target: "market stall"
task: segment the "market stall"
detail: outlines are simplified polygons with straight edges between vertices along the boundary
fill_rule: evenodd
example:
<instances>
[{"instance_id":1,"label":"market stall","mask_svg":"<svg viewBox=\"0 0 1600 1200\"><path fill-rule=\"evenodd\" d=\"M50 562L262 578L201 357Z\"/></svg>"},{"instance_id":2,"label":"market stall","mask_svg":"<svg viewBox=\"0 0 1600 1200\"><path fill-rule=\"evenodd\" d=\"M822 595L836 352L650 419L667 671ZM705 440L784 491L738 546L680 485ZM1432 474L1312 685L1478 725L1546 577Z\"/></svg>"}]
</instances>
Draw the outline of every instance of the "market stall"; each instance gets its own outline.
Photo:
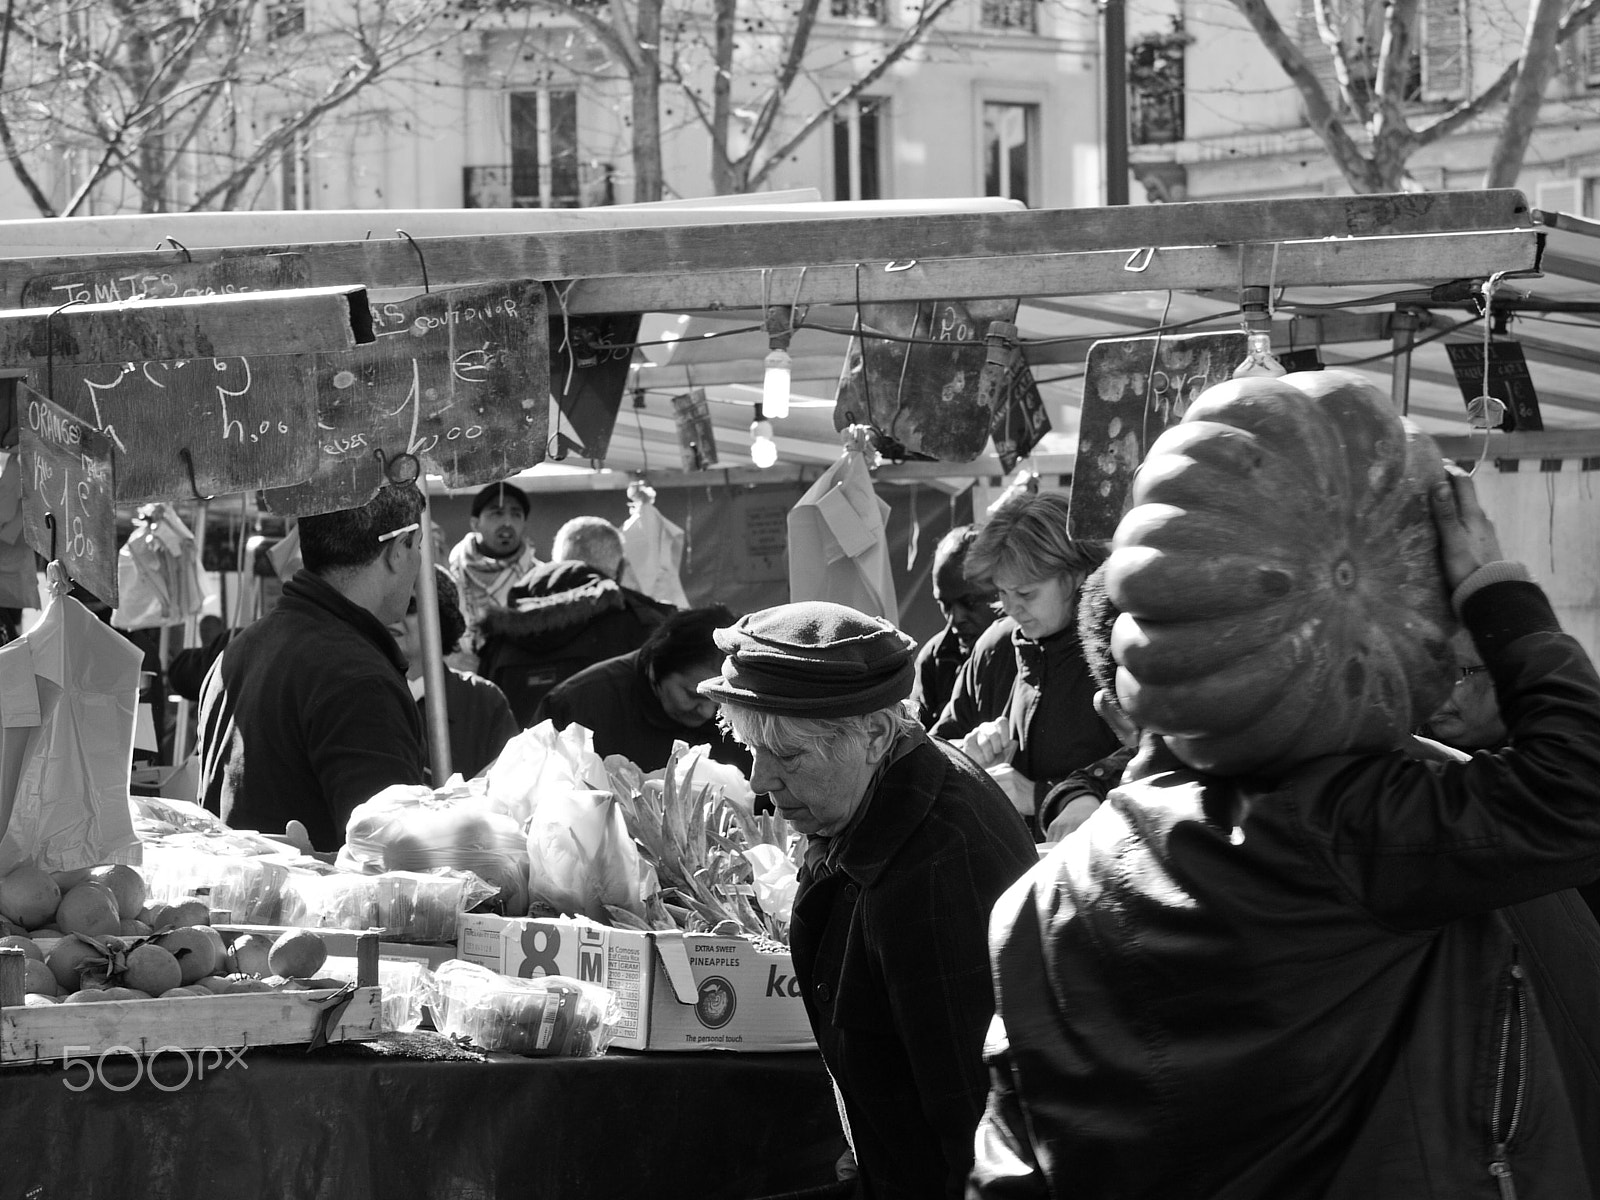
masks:
<instances>
[{"instance_id":1,"label":"market stall","mask_svg":"<svg viewBox=\"0 0 1600 1200\"><path fill-rule=\"evenodd\" d=\"M1519 193L1499 191L1041 212L978 203L906 212L774 209L734 221L713 209L679 209L671 222L633 212L611 226L517 229L255 244L170 237L175 250L44 254L0 260L0 329L13 330L0 373L15 379L24 438L16 545L30 545L112 605L113 505L196 502L256 491L271 512L294 517L361 505L386 482L421 477L437 492L465 492L558 457L569 470L538 485L583 495L630 482L594 467L628 460L621 402L653 371L681 370L690 394L670 419L635 411L638 445L670 426L684 470L649 470L655 489L720 489L724 514L713 541L746 546L729 577L787 588L778 524L738 490L772 477L707 458L693 398L695 355L677 350L650 363L648 313L683 312L707 322L750 313L759 358L809 361L819 331L846 343L835 400L778 417L774 392L751 400L751 444L771 417L808 436L776 436L779 457L802 441L859 456L861 487L1008 473L1038 447L1048 422L1016 325L1020 300L1145 294L1222 296L1241 346L1240 321L1265 326L1283 289L1464 286L1538 270L1544 237ZM430 1062L368 1048L266 1053L189 1084L183 1059L95 1063L93 1088L75 1095L73 1068L0 1066L14 1127L38 1126L19 1177L98 1195L103 1162L135 1163L174 1194L222 1188L229 1193L658 1195L694 1178L698 1195L752 1197L825 1185L841 1139L824 1071L809 1049L781 1055L741 1052L735 1017L771 1000L787 1014L757 1031L798 1048L781 1021L803 1013L760 890L762 865L727 864L762 847L792 860L795 842L758 833L699 792L658 832L675 794L670 768L660 787L611 771L621 844L642 844L659 890L652 908L629 873L616 904L554 906L565 918L526 918L513 902L470 948L463 913L445 905L458 958L510 978L568 975L635 997L613 1045L674 1045L651 1035L678 1021L687 1030L674 1046L726 1050L506 1060L434 1046ZM290 862L267 910L242 915L209 877L198 890L235 922L397 932L421 907ZM149 291L107 306L81 303L128 279L156 279L186 315L188 340L133 339L121 328L157 320ZM424 513L419 609L429 650L438 650L430 524ZM309 304L341 303L337 346L309 346L288 334L318 322ZM196 995L70 1007L116 1014L136 1045L139 1004L217 1003ZM531 850L541 796L492 809ZM442 739L441 688L428 687L429 727ZM595 795L606 774L566 780L567 793ZM1155 372L1142 366L1130 393L1147 404ZM122 947L88 969L120 979ZM197 828L199 852L203 859L227 833ZM1179 328L1163 308L1152 355ZM788 466L803 491L824 467ZM752 579L751 559L765 556L773 579ZM615 1153L617 1124L642 1134ZM152 920L135 938L158 937L171 921ZM866 474L869 448L890 460ZM92 1046L123 1030L103 1023ZM377 866L400 874L383 847ZM747 553L764 528L764 554Z\"/></svg>"}]
</instances>

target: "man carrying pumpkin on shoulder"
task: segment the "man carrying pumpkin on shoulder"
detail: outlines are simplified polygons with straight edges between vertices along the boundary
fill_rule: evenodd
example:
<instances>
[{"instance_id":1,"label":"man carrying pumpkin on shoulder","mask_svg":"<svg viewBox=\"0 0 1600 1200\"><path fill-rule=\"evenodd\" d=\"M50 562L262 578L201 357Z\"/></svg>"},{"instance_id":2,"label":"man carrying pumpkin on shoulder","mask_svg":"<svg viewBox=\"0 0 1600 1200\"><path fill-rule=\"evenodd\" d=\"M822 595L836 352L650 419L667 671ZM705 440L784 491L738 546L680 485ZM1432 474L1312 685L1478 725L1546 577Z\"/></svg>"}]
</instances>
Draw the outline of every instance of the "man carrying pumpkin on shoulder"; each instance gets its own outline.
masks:
<instances>
[{"instance_id":1,"label":"man carrying pumpkin on shoulder","mask_svg":"<svg viewBox=\"0 0 1600 1200\"><path fill-rule=\"evenodd\" d=\"M1531 959L1587 952L1578 928L1518 922L1529 903L1600 877L1600 676L1521 565L1507 562L1467 477L1446 477L1430 439L1403 425L1382 395L1352 376L1334 372L1235 381L1211 390L1150 449L1106 567L1119 703L1144 732L1139 752L1110 798L997 903L990 929L996 1012L986 1051L992 1082L968 1197L1405 1199L1578 1200L1600 1196L1600 1061L1562 1026L1560 1004ZM1457 762L1417 756L1408 735L1442 703L1458 672L1450 641L1460 622L1492 677L1510 744Z\"/></svg>"}]
</instances>

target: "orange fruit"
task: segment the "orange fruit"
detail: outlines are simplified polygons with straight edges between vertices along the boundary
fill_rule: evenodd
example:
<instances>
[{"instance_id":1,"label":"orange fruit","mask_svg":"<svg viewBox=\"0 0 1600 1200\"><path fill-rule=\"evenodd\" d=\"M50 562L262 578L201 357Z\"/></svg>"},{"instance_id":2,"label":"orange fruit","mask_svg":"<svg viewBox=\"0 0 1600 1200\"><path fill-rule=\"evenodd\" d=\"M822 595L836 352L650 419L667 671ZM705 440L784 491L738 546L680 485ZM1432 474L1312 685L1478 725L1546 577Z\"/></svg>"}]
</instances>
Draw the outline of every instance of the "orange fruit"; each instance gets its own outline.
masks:
<instances>
[{"instance_id":1,"label":"orange fruit","mask_svg":"<svg viewBox=\"0 0 1600 1200\"><path fill-rule=\"evenodd\" d=\"M52 996L59 995L60 989L51 970L43 961L30 958L25 965L25 992Z\"/></svg>"},{"instance_id":2,"label":"orange fruit","mask_svg":"<svg viewBox=\"0 0 1600 1200\"><path fill-rule=\"evenodd\" d=\"M218 965L218 957L212 939L208 936L212 931L185 925L159 937L155 944L175 959L180 968L181 978L174 986L191 984L215 973Z\"/></svg>"},{"instance_id":3,"label":"orange fruit","mask_svg":"<svg viewBox=\"0 0 1600 1200\"><path fill-rule=\"evenodd\" d=\"M122 978L125 987L136 989L154 996L181 986L186 982L184 969L172 952L159 945L145 943L128 952Z\"/></svg>"},{"instance_id":4,"label":"orange fruit","mask_svg":"<svg viewBox=\"0 0 1600 1200\"><path fill-rule=\"evenodd\" d=\"M18 924L31 928L44 925L55 911L61 897L60 890L50 876L31 864L23 864L0 879L0 914Z\"/></svg>"},{"instance_id":5,"label":"orange fruit","mask_svg":"<svg viewBox=\"0 0 1600 1200\"><path fill-rule=\"evenodd\" d=\"M91 881L78 885L62 897L56 913L57 926L65 933L78 933L93 936L117 934L120 928L120 920L114 895L110 890Z\"/></svg>"},{"instance_id":6,"label":"orange fruit","mask_svg":"<svg viewBox=\"0 0 1600 1200\"><path fill-rule=\"evenodd\" d=\"M0 948L10 948L21 949L29 959L41 963L45 963L45 955L41 948L31 939L21 936L10 935L0 938Z\"/></svg>"},{"instance_id":7,"label":"orange fruit","mask_svg":"<svg viewBox=\"0 0 1600 1200\"><path fill-rule=\"evenodd\" d=\"M272 974L292 978L306 978L314 976L326 960L327 952L321 937L314 932L306 930L291 930L285 932L273 945L269 954L269 965Z\"/></svg>"},{"instance_id":8,"label":"orange fruit","mask_svg":"<svg viewBox=\"0 0 1600 1200\"><path fill-rule=\"evenodd\" d=\"M98 948L76 937L60 939L47 955L46 962L58 985L66 992L77 992L84 984L84 967L97 962L103 963L104 957Z\"/></svg>"},{"instance_id":9,"label":"orange fruit","mask_svg":"<svg viewBox=\"0 0 1600 1200\"><path fill-rule=\"evenodd\" d=\"M89 878L110 887L116 897L119 914L126 917L133 917L143 908L146 898L146 889L144 879L133 867L121 864L116 864L95 868Z\"/></svg>"}]
</instances>

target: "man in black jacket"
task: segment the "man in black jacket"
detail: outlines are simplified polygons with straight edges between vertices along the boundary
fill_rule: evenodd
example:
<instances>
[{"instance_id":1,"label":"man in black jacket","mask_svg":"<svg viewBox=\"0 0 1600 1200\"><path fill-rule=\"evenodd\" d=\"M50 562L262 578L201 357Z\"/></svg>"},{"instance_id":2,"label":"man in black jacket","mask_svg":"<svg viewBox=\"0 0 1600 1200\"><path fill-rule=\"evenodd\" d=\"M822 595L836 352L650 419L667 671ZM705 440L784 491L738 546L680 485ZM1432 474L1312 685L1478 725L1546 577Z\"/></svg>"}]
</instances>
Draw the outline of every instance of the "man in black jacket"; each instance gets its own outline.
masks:
<instances>
[{"instance_id":1,"label":"man in black jacket","mask_svg":"<svg viewBox=\"0 0 1600 1200\"><path fill-rule=\"evenodd\" d=\"M1214 776L1186 769L1148 734L1122 786L1065 842L996 904L990 936L998 1010L986 1049L993 1077L969 1196L1370 1200L1430 1197L1570 1200L1597 1195L1584 1155L1594 1142L1592 1096L1572 1094L1581 1081L1560 1062L1546 996L1529 989L1528 946L1501 913L1600 875L1600 677L1521 566L1501 561L1498 541L1464 477L1430 494L1451 600L1492 675L1513 746L1460 762L1425 762L1404 750L1318 757L1272 779Z\"/></svg>"},{"instance_id":2,"label":"man in black jacket","mask_svg":"<svg viewBox=\"0 0 1600 1200\"><path fill-rule=\"evenodd\" d=\"M404 619L421 562L420 525L423 497L413 485L386 486L363 507L300 518L299 531L304 566L284 586L282 598L270 613L234 637L210 669L201 691L200 716L203 802L233 826L278 834L293 820L303 824L315 850L335 850L342 844L349 812L390 784L424 784L426 759L420 719L406 682L406 660L385 626Z\"/></svg>"},{"instance_id":3,"label":"man in black jacket","mask_svg":"<svg viewBox=\"0 0 1600 1200\"><path fill-rule=\"evenodd\" d=\"M558 530L552 546L552 562L534 567L509 590L507 606L488 604L479 621L479 673L503 690L521 727L532 725L540 702L553 687L591 665L637 650L673 608L619 584L624 565L621 530L600 518L586 517L572 519Z\"/></svg>"}]
</instances>

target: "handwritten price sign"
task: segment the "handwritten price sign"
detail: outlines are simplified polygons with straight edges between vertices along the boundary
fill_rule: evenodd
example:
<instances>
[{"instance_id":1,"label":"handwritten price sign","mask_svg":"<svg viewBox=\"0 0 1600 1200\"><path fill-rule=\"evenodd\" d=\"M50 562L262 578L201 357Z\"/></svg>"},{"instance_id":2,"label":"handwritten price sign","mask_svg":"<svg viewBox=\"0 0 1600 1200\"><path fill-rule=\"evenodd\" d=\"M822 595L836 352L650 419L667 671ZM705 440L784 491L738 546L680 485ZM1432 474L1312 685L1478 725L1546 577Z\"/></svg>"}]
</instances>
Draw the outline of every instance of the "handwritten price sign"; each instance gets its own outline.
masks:
<instances>
[{"instance_id":1,"label":"handwritten price sign","mask_svg":"<svg viewBox=\"0 0 1600 1200\"><path fill-rule=\"evenodd\" d=\"M258 356L114 363L90 367L57 365L53 372L36 372L32 382L49 390L51 399L109 436L116 460L117 499L125 503L235 493L307 480L317 468L319 446L315 428L316 398L312 359L308 356L262 355ZM34 277L24 286L24 302L46 308L72 303L124 302L290 289L309 286L310 270L302 255L245 256L208 263L184 263L166 254L151 256L151 266L142 269L94 270Z\"/></svg>"},{"instance_id":2,"label":"handwritten price sign","mask_svg":"<svg viewBox=\"0 0 1600 1200\"><path fill-rule=\"evenodd\" d=\"M118 602L112 446L109 437L25 385L18 384L16 401L23 472L23 509L26 541L40 554L60 561L72 579L114 609Z\"/></svg>"},{"instance_id":3,"label":"handwritten price sign","mask_svg":"<svg viewBox=\"0 0 1600 1200\"><path fill-rule=\"evenodd\" d=\"M544 458L551 379L544 286L534 280L437 291L374 307L375 342L347 354L317 356L316 376L319 465L307 483L266 492L266 503L275 512L305 515L364 505L385 482L383 463L405 452L417 456L425 472L439 475L453 488L500 481Z\"/></svg>"}]
</instances>

